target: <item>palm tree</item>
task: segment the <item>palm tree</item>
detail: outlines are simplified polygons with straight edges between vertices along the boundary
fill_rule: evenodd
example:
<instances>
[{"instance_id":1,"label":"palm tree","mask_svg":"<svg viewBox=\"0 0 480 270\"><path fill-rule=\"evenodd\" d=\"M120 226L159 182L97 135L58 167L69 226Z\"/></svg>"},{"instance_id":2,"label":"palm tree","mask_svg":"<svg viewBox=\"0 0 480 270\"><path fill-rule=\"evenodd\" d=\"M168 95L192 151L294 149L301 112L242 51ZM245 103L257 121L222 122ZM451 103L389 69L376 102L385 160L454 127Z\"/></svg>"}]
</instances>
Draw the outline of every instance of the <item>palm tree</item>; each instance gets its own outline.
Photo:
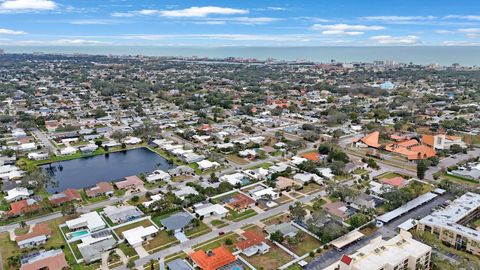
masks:
<instances>
[{"instance_id":1,"label":"palm tree","mask_svg":"<svg viewBox=\"0 0 480 270\"><path fill-rule=\"evenodd\" d=\"M19 222L19 226L22 228L25 228L27 224L25 224L27 223L23 220Z\"/></svg>"}]
</instances>

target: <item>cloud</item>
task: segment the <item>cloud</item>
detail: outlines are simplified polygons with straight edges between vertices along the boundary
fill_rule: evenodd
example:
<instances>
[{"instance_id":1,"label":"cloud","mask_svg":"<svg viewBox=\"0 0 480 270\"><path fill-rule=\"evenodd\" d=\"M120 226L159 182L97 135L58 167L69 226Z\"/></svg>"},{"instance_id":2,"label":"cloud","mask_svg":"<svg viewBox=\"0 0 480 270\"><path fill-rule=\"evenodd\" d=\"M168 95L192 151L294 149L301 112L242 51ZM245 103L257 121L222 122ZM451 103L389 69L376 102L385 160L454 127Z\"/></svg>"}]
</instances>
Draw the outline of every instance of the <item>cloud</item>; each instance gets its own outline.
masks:
<instances>
[{"instance_id":1,"label":"cloud","mask_svg":"<svg viewBox=\"0 0 480 270\"><path fill-rule=\"evenodd\" d=\"M458 29L458 32L463 33L464 33L467 38L480 38L480 28L464 28L462 29Z\"/></svg>"},{"instance_id":2,"label":"cloud","mask_svg":"<svg viewBox=\"0 0 480 270\"><path fill-rule=\"evenodd\" d=\"M360 17L363 19L375 21L383 21L387 22L396 21L407 21L426 20L432 20L438 18L435 16L369 16L365 17Z\"/></svg>"},{"instance_id":3,"label":"cloud","mask_svg":"<svg viewBox=\"0 0 480 270\"><path fill-rule=\"evenodd\" d=\"M386 29L382 26L368 25L360 25L338 24L332 24L328 25L322 24L314 24L311 28L314 30L323 30L322 34L326 35L345 36L354 36L363 35L365 31L374 31Z\"/></svg>"},{"instance_id":4,"label":"cloud","mask_svg":"<svg viewBox=\"0 0 480 270\"><path fill-rule=\"evenodd\" d=\"M69 24L80 25L109 25L121 23L117 20L99 19L79 19L77 20L73 20L68 22Z\"/></svg>"},{"instance_id":5,"label":"cloud","mask_svg":"<svg viewBox=\"0 0 480 270\"><path fill-rule=\"evenodd\" d=\"M229 18L228 21L234 22L236 23L248 25L252 25L265 24L275 22L281 20L277 18L265 17L235 17L233 18Z\"/></svg>"},{"instance_id":6,"label":"cloud","mask_svg":"<svg viewBox=\"0 0 480 270\"><path fill-rule=\"evenodd\" d=\"M451 34L455 33L454 31L442 29L438 29L440 30L435 30L436 33L441 34Z\"/></svg>"},{"instance_id":7,"label":"cloud","mask_svg":"<svg viewBox=\"0 0 480 270\"><path fill-rule=\"evenodd\" d=\"M321 33L325 35L343 36L354 36L363 35L364 33L365 32L357 31L351 31L333 30L326 30Z\"/></svg>"},{"instance_id":8,"label":"cloud","mask_svg":"<svg viewBox=\"0 0 480 270\"><path fill-rule=\"evenodd\" d=\"M245 34L190 34L168 35L144 34L128 34L122 35L117 37L121 39L134 40L147 40L151 41L160 40L210 40L214 39L219 40L246 41L261 41L284 42L306 42L314 40L319 40L322 38L317 35L297 35L293 34L277 35L267 35Z\"/></svg>"},{"instance_id":9,"label":"cloud","mask_svg":"<svg viewBox=\"0 0 480 270\"><path fill-rule=\"evenodd\" d=\"M420 44L421 42L419 38L419 37L411 35L407 36L397 36L397 37L386 35L382 35L378 36L374 36L369 39L373 40L379 44L386 45L411 45Z\"/></svg>"},{"instance_id":10,"label":"cloud","mask_svg":"<svg viewBox=\"0 0 480 270\"><path fill-rule=\"evenodd\" d=\"M443 41L442 43L447 46L480 46L480 42L476 42L462 41Z\"/></svg>"},{"instance_id":11,"label":"cloud","mask_svg":"<svg viewBox=\"0 0 480 270\"><path fill-rule=\"evenodd\" d=\"M11 30L9 29L0 28L0 35L22 35L27 34L26 32L22 31Z\"/></svg>"},{"instance_id":12,"label":"cloud","mask_svg":"<svg viewBox=\"0 0 480 270\"><path fill-rule=\"evenodd\" d=\"M222 25L226 24L226 22L221 20L217 20L219 21L198 21L194 23L196 24L203 25L201 24L208 25Z\"/></svg>"},{"instance_id":13,"label":"cloud","mask_svg":"<svg viewBox=\"0 0 480 270\"><path fill-rule=\"evenodd\" d=\"M471 20L475 21L480 20L480 15L449 15L442 18L447 19L456 19L467 20Z\"/></svg>"},{"instance_id":14,"label":"cloud","mask_svg":"<svg viewBox=\"0 0 480 270\"><path fill-rule=\"evenodd\" d=\"M205 6L203 7L192 7L184 9L170 10L160 10L148 9L135 11L125 12L126 13L119 12L113 13L112 16L117 17L125 17L140 16L157 15L165 17L172 17L179 18L186 17L184 18L199 17L207 17L211 15L227 15L248 14L250 11L243 9L238 9L221 7L213 6Z\"/></svg>"},{"instance_id":15,"label":"cloud","mask_svg":"<svg viewBox=\"0 0 480 270\"><path fill-rule=\"evenodd\" d=\"M45 45L62 46L66 46L71 45L73 46L78 45L76 46L83 45L108 45L113 43L94 40L76 39L58 39L56 40L29 40L19 41L15 42L15 44L22 45Z\"/></svg>"},{"instance_id":16,"label":"cloud","mask_svg":"<svg viewBox=\"0 0 480 270\"><path fill-rule=\"evenodd\" d=\"M23 10L51 10L56 9L57 5L54 1L46 0L9 0L2 2L0 5L0 10L6 10L13 11L18 10L16 11Z\"/></svg>"}]
</instances>

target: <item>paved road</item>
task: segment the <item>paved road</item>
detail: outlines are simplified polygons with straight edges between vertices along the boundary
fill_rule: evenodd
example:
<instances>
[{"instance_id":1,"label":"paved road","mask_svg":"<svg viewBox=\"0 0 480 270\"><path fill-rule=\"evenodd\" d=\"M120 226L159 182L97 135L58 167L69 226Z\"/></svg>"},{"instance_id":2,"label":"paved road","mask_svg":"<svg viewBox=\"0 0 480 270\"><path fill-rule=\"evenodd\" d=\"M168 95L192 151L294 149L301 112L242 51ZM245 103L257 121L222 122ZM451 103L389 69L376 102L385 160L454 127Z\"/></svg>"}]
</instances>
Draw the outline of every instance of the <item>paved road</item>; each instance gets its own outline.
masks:
<instances>
[{"instance_id":1,"label":"paved road","mask_svg":"<svg viewBox=\"0 0 480 270\"><path fill-rule=\"evenodd\" d=\"M321 270L338 261L345 254L353 254L360 248L366 245L371 240L379 236L385 239L389 239L397 235L397 226L411 218L416 219L419 217L423 217L431 213L432 209L447 201L445 200L451 199L451 195L443 195L437 197L428 203L419 207L412 211L386 224L369 237L365 237L340 251L333 249L313 259L304 269L311 270Z\"/></svg>"},{"instance_id":2,"label":"paved road","mask_svg":"<svg viewBox=\"0 0 480 270\"><path fill-rule=\"evenodd\" d=\"M146 257L136 260L135 263L136 266L142 266L149 262L151 258L152 259L158 259L178 252L183 251L194 246L212 239L218 236L218 233L222 231L225 232L230 232L241 228L249 224L253 224L262 220L267 217L276 215L288 211L288 207L294 203L294 201L291 202L287 203L266 211L263 213L252 217L229 225L219 229L215 229L209 233L200 236L196 238L192 239L180 244L154 253ZM299 199L297 201L304 203L311 201L323 192L321 191L315 193ZM128 268L124 265L114 268L117 270L125 270Z\"/></svg>"},{"instance_id":3,"label":"paved road","mask_svg":"<svg viewBox=\"0 0 480 270\"><path fill-rule=\"evenodd\" d=\"M442 169L442 167L446 169L447 167L455 165L460 162L468 159L471 158L480 156L480 148L475 148L472 150L467 152L467 154L459 154L455 155L455 158L449 157L442 159L436 167L430 167L425 174L425 178L434 180L433 179L433 174L437 173L438 172Z\"/></svg>"},{"instance_id":4,"label":"paved road","mask_svg":"<svg viewBox=\"0 0 480 270\"><path fill-rule=\"evenodd\" d=\"M41 131L37 129L34 129L32 132L37 139L40 140L43 145L50 151L54 153L57 149L45 134Z\"/></svg>"}]
</instances>

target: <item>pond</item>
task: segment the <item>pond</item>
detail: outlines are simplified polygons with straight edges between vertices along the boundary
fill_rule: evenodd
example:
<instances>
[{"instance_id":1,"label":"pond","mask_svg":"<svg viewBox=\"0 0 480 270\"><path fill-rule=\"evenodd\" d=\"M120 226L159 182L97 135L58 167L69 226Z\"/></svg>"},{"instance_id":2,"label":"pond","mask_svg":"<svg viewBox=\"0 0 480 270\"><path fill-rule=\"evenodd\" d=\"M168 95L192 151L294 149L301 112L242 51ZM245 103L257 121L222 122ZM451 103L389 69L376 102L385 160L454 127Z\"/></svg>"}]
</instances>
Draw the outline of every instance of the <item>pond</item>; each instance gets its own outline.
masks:
<instances>
[{"instance_id":1,"label":"pond","mask_svg":"<svg viewBox=\"0 0 480 270\"><path fill-rule=\"evenodd\" d=\"M97 183L103 181L110 182L115 180L119 180L126 176L137 175L141 173L148 173L158 169L167 170L173 167L167 160L156 153L145 147L106 154L53 163L40 166L52 175L58 182L58 186L46 188L51 193L60 192L68 188L80 189L93 186Z\"/></svg>"}]
</instances>

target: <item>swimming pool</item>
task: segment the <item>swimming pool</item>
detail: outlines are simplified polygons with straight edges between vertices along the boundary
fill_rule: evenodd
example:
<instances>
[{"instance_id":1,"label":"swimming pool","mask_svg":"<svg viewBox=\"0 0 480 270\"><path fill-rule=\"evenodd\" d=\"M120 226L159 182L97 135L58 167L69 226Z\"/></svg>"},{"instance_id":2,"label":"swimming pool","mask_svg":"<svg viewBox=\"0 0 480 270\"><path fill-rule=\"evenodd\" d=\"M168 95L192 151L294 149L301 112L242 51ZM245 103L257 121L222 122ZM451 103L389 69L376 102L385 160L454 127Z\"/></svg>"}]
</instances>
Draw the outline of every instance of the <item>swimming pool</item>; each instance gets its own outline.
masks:
<instances>
[{"instance_id":1,"label":"swimming pool","mask_svg":"<svg viewBox=\"0 0 480 270\"><path fill-rule=\"evenodd\" d=\"M85 230L79 230L81 231L76 231L69 234L69 239L71 239L78 238L87 234L89 234L89 231Z\"/></svg>"}]
</instances>

